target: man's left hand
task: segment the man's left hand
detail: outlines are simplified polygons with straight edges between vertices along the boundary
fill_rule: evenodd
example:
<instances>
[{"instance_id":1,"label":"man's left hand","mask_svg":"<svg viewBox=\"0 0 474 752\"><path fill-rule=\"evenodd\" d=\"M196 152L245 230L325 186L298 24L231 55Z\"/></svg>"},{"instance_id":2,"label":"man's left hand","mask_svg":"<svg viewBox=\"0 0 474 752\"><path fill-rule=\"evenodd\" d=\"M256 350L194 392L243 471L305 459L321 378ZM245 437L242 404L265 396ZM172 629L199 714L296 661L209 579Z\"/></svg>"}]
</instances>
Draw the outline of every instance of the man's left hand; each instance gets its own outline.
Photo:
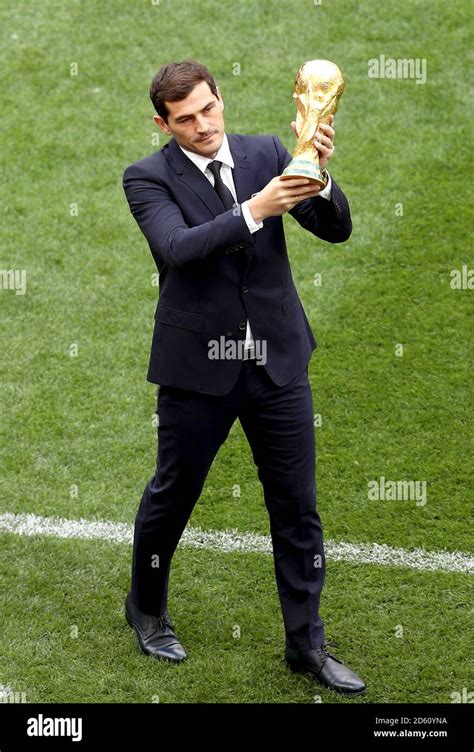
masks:
<instances>
[{"instance_id":1,"label":"man's left hand","mask_svg":"<svg viewBox=\"0 0 474 752\"><path fill-rule=\"evenodd\" d=\"M332 126L334 119L333 114L330 119L330 125L320 124L313 142L314 147L319 151L319 161L321 170L324 170L327 166L329 160L333 156L335 149L333 142L335 136L335 132Z\"/></svg>"},{"instance_id":2,"label":"man's left hand","mask_svg":"<svg viewBox=\"0 0 474 752\"><path fill-rule=\"evenodd\" d=\"M335 136L335 132L332 126L334 121L334 115L330 115L330 124L320 124L316 133L313 143L314 147L319 151L319 161L321 170L324 170L327 166L329 160L333 156L335 149L333 142ZM291 127L296 137L297 136L296 127L296 121L292 121Z\"/></svg>"}]
</instances>

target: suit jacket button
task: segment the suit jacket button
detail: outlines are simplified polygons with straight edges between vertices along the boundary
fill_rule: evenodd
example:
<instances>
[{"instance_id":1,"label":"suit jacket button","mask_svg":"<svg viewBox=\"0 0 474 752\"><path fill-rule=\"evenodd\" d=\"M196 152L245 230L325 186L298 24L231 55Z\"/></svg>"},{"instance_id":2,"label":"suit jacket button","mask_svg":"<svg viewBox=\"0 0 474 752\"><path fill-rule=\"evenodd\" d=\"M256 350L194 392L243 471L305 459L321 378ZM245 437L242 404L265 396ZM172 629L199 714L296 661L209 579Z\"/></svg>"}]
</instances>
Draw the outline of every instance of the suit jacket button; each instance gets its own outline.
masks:
<instances>
[{"instance_id":1,"label":"suit jacket button","mask_svg":"<svg viewBox=\"0 0 474 752\"><path fill-rule=\"evenodd\" d=\"M248 287L244 286L242 289L242 291L245 295L248 291Z\"/></svg>"},{"instance_id":2,"label":"suit jacket button","mask_svg":"<svg viewBox=\"0 0 474 752\"><path fill-rule=\"evenodd\" d=\"M240 322L239 325L239 329L241 330L245 330L246 328L246 322Z\"/></svg>"}]
</instances>

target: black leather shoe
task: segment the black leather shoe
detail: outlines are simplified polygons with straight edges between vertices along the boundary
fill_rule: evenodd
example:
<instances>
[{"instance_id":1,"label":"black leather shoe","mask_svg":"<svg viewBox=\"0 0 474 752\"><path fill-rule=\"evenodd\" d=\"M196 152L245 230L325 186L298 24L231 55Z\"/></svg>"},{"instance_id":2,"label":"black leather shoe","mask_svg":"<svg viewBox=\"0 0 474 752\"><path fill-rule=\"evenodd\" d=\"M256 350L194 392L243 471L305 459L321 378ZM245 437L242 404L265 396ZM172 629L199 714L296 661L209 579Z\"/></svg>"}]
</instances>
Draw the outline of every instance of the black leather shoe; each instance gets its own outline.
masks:
<instances>
[{"instance_id":1,"label":"black leather shoe","mask_svg":"<svg viewBox=\"0 0 474 752\"><path fill-rule=\"evenodd\" d=\"M309 673L314 679L327 688L343 694L357 695L365 692L366 686L362 680L327 649L327 644L336 644L329 642L325 642L313 649L303 650L298 650L287 645L285 651L285 660L291 670L296 672Z\"/></svg>"},{"instance_id":2,"label":"black leather shoe","mask_svg":"<svg viewBox=\"0 0 474 752\"><path fill-rule=\"evenodd\" d=\"M156 658L174 662L183 662L187 657L186 652L173 630L173 625L167 611L159 616L148 615L142 612L134 605L130 591L125 598L125 615L128 623L134 630L137 637L139 646L142 652Z\"/></svg>"}]
</instances>

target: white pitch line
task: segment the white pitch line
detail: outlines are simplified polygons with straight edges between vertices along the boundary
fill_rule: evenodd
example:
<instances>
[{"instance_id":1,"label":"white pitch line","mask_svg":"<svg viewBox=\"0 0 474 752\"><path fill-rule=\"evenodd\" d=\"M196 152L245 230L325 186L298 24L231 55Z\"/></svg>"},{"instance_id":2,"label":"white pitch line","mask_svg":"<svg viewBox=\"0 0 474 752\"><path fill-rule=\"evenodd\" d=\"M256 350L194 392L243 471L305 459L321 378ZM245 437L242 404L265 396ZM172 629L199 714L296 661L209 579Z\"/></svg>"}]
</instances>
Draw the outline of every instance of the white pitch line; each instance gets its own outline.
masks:
<instances>
[{"instance_id":1,"label":"white pitch line","mask_svg":"<svg viewBox=\"0 0 474 752\"><path fill-rule=\"evenodd\" d=\"M367 564L409 568L417 570L468 573L474 571L474 560L470 554L459 551L413 549L393 548L386 545L374 543L353 543L324 540L326 559L357 564ZM11 533L23 536L33 536L38 535L65 538L89 540L102 540L115 543L131 544L133 540L133 525L108 521L43 517L32 514L21 514L5 513L0 515L0 532ZM227 552L272 553L271 537L250 533L243 533L237 530L213 531L206 531L199 528L186 528L178 545Z\"/></svg>"}]
</instances>

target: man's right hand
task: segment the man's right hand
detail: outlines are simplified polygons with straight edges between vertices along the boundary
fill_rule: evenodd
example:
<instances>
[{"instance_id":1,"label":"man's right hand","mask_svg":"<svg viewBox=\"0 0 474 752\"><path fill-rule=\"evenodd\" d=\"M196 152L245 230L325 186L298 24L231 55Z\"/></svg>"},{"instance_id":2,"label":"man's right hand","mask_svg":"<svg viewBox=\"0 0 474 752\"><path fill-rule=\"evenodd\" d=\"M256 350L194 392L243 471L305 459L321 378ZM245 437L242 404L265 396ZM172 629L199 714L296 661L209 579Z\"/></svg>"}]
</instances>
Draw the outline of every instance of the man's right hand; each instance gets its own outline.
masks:
<instances>
[{"instance_id":1,"label":"man's right hand","mask_svg":"<svg viewBox=\"0 0 474 752\"><path fill-rule=\"evenodd\" d=\"M305 178L296 178L280 179L282 176L277 176L270 181L259 193L247 202L253 218L257 222L271 216L278 216L283 214L293 208L298 202L318 195L321 189L318 185L311 183Z\"/></svg>"}]
</instances>

